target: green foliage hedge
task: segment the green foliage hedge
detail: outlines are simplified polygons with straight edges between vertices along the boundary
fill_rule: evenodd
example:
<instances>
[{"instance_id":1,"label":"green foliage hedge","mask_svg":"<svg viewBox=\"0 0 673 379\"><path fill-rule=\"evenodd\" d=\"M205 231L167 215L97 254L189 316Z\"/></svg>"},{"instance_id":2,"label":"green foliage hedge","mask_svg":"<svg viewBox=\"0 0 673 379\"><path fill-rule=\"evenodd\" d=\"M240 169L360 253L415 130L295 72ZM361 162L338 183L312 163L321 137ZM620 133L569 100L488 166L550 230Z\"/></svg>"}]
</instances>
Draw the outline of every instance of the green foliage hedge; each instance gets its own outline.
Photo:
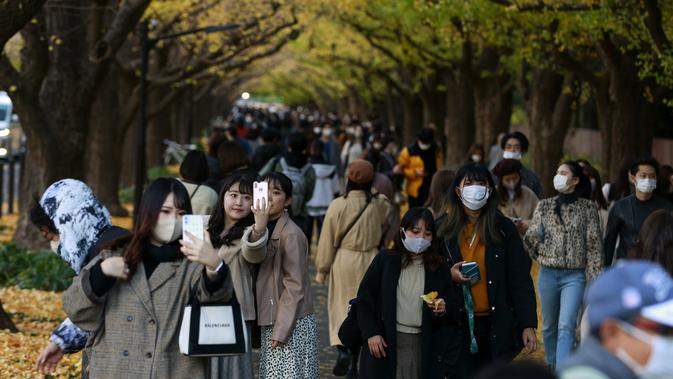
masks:
<instances>
[{"instance_id":1,"label":"green foliage hedge","mask_svg":"<svg viewBox=\"0 0 673 379\"><path fill-rule=\"evenodd\" d=\"M50 251L32 251L23 249L11 243L0 245L0 287L13 286L26 289L37 289L51 291L63 291L71 284L74 271L62 260L57 255Z\"/></svg>"}]
</instances>

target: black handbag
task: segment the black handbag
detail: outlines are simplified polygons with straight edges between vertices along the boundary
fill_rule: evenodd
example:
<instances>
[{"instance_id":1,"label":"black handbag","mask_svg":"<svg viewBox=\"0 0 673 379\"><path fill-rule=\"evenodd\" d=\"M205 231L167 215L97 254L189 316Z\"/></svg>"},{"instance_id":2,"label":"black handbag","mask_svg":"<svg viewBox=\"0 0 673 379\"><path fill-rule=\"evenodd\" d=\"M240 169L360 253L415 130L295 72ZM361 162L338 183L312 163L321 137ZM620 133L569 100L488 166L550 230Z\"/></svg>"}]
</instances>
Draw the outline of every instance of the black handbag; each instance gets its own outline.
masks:
<instances>
[{"instance_id":1,"label":"black handbag","mask_svg":"<svg viewBox=\"0 0 673 379\"><path fill-rule=\"evenodd\" d=\"M339 329L338 336L344 346L352 350L359 348L362 344L362 333L359 327L357 317L357 298L354 298L349 301L349 305L346 319L344 320Z\"/></svg>"}]
</instances>

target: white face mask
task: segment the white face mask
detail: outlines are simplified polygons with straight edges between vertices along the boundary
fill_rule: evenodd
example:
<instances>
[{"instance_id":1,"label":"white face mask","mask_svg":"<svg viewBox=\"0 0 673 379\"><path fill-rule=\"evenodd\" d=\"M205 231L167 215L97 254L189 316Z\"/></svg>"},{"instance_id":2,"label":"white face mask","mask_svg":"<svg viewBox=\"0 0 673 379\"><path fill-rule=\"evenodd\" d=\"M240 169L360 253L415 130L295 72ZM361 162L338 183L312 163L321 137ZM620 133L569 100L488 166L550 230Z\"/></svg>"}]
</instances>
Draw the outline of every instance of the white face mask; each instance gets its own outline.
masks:
<instances>
[{"instance_id":1,"label":"white face mask","mask_svg":"<svg viewBox=\"0 0 673 379\"><path fill-rule=\"evenodd\" d=\"M652 193L656 188L657 180L655 179L636 179L636 188L639 192L646 193Z\"/></svg>"},{"instance_id":2,"label":"white face mask","mask_svg":"<svg viewBox=\"0 0 673 379\"><path fill-rule=\"evenodd\" d=\"M482 159L480 155L474 154L471 156L471 160L476 163L477 163L481 162L481 158Z\"/></svg>"},{"instance_id":3,"label":"white face mask","mask_svg":"<svg viewBox=\"0 0 673 379\"><path fill-rule=\"evenodd\" d=\"M468 208L472 210L478 210L484 207L488 200L490 194L490 190L486 187L481 185L471 185L462 188L461 193L461 199L463 204Z\"/></svg>"},{"instance_id":4,"label":"white face mask","mask_svg":"<svg viewBox=\"0 0 673 379\"><path fill-rule=\"evenodd\" d=\"M176 241L182 234L182 220L179 218L173 218L167 217L163 218L160 216L158 220L156 225L152 231L152 237L158 242L162 244L167 244Z\"/></svg>"},{"instance_id":5,"label":"white face mask","mask_svg":"<svg viewBox=\"0 0 673 379\"><path fill-rule=\"evenodd\" d=\"M50 240L50 247L53 252L58 254L58 248L60 244L60 241L56 241Z\"/></svg>"},{"instance_id":6,"label":"white face mask","mask_svg":"<svg viewBox=\"0 0 673 379\"><path fill-rule=\"evenodd\" d=\"M568 188L568 177L564 175L556 174L558 175L555 175L553 180L554 188L559 192L564 193Z\"/></svg>"},{"instance_id":7,"label":"white face mask","mask_svg":"<svg viewBox=\"0 0 673 379\"><path fill-rule=\"evenodd\" d=\"M421 237L409 237L404 231L405 237L402 241L405 248L412 253L419 254L427 250L431 245L431 241Z\"/></svg>"},{"instance_id":8,"label":"white face mask","mask_svg":"<svg viewBox=\"0 0 673 379\"><path fill-rule=\"evenodd\" d=\"M381 150L383 147L383 145L379 142L374 142L373 144L373 148L377 150Z\"/></svg>"},{"instance_id":9,"label":"white face mask","mask_svg":"<svg viewBox=\"0 0 673 379\"><path fill-rule=\"evenodd\" d=\"M522 156L522 153L520 152L514 152L504 151L503 154L503 158L506 159L510 159L521 160Z\"/></svg>"},{"instance_id":10,"label":"white face mask","mask_svg":"<svg viewBox=\"0 0 673 379\"><path fill-rule=\"evenodd\" d=\"M621 328L626 332L637 339L650 345L652 350L647 362L643 367L639 364L622 349L616 350L615 354L636 373L639 378L646 379L658 379L671 378L673 370L673 337L665 337L657 335L649 335L636 327L624 322L620 322Z\"/></svg>"},{"instance_id":11,"label":"white face mask","mask_svg":"<svg viewBox=\"0 0 673 379\"><path fill-rule=\"evenodd\" d=\"M419 141L418 140L418 145L421 150L426 150L430 149L431 145L432 144L425 144Z\"/></svg>"}]
</instances>

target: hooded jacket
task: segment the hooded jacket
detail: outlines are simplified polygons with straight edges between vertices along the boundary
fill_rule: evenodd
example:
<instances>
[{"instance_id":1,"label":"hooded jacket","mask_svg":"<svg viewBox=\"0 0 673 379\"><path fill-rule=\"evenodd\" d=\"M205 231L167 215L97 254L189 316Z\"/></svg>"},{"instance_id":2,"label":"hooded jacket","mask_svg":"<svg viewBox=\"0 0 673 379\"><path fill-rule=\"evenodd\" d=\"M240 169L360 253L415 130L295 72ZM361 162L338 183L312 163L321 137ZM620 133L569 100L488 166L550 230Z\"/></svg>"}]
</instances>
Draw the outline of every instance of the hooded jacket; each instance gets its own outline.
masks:
<instances>
[{"instance_id":1,"label":"hooded jacket","mask_svg":"<svg viewBox=\"0 0 673 379\"><path fill-rule=\"evenodd\" d=\"M99 252L102 245L129 233L124 229L112 226L109 212L85 183L72 179L65 179L53 183L44 193L39 204L47 215L52 221L59 233L59 245L56 252L76 273ZM84 348L88 337L88 333L80 329L66 318L51 335L50 340L62 349L66 353L74 353Z\"/></svg>"}]
</instances>

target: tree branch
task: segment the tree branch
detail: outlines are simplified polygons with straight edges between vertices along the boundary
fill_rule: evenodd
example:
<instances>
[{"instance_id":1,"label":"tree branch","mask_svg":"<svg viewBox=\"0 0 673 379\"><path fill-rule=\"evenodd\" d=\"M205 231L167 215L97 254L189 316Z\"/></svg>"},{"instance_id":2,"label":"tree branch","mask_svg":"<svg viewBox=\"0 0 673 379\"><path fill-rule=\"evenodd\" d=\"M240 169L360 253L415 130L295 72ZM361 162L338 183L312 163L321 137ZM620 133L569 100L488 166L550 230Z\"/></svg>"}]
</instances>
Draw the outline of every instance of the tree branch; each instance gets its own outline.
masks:
<instances>
[{"instance_id":1,"label":"tree branch","mask_svg":"<svg viewBox=\"0 0 673 379\"><path fill-rule=\"evenodd\" d=\"M46 0L5 0L0 2L0 51L2 51L6 42L29 22L40 9Z\"/></svg>"},{"instance_id":2,"label":"tree branch","mask_svg":"<svg viewBox=\"0 0 673 379\"><path fill-rule=\"evenodd\" d=\"M524 12L534 11L538 12L545 11L560 11L565 12L584 11L597 10L601 7L599 3L585 4L574 4L560 3L556 2L551 4L540 0L536 3L521 5L514 4L513 2L506 0L489 0L493 3L509 7L512 7L519 11Z\"/></svg>"},{"instance_id":3,"label":"tree branch","mask_svg":"<svg viewBox=\"0 0 673 379\"><path fill-rule=\"evenodd\" d=\"M671 44L664 30L662 23L662 13L657 0L644 0L645 9L647 14L645 24L659 54L663 54L667 51L670 52L671 48Z\"/></svg>"}]
</instances>

